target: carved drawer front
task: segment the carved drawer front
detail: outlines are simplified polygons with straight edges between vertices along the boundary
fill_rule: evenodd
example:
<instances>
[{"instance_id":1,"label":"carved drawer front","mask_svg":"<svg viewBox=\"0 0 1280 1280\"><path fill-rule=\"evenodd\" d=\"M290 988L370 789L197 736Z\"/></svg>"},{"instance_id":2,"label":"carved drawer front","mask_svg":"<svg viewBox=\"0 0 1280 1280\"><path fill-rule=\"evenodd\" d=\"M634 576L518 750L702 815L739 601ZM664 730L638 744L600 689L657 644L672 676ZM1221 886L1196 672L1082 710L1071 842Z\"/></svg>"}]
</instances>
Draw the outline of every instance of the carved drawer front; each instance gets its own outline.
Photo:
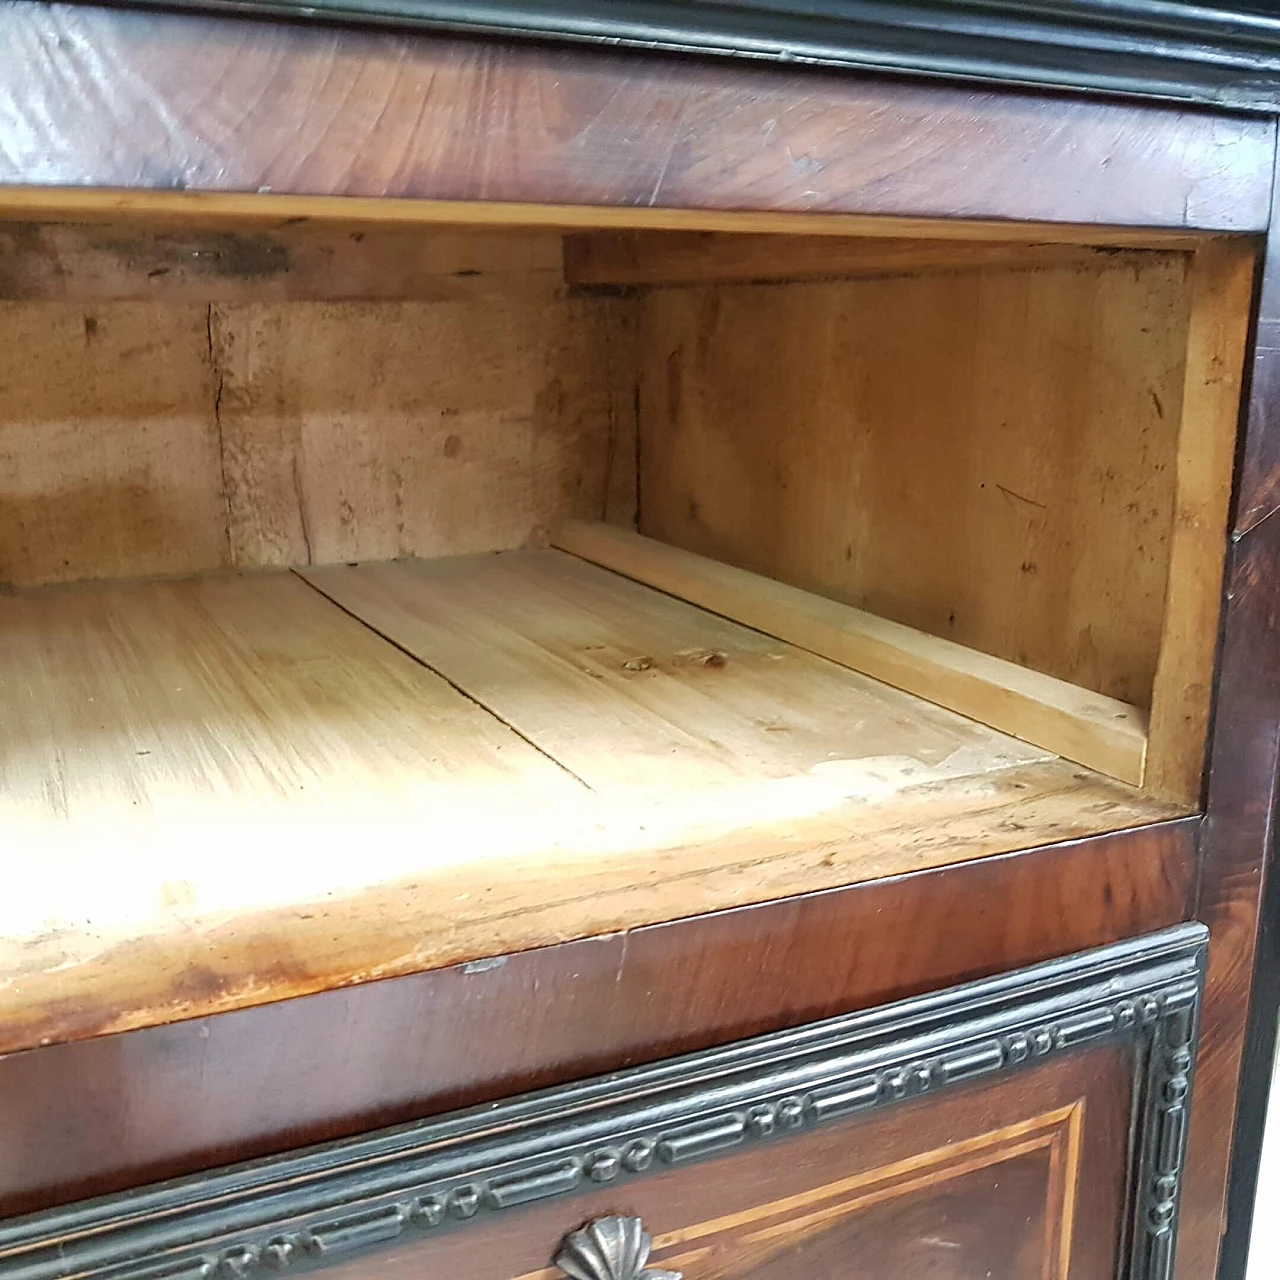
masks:
<instances>
[{"instance_id":1,"label":"carved drawer front","mask_svg":"<svg viewBox=\"0 0 1280 1280\"><path fill-rule=\"evenodd\" d=\"M1171 1274L1206 932L1192 925L897 1004L436 1119L0 1223L0 1275L10 1280L258 1280L323 1272L328 1280L660 1280L855 1280L1061 1280L1162 1280Z\"/></svg>"}]
</instances>

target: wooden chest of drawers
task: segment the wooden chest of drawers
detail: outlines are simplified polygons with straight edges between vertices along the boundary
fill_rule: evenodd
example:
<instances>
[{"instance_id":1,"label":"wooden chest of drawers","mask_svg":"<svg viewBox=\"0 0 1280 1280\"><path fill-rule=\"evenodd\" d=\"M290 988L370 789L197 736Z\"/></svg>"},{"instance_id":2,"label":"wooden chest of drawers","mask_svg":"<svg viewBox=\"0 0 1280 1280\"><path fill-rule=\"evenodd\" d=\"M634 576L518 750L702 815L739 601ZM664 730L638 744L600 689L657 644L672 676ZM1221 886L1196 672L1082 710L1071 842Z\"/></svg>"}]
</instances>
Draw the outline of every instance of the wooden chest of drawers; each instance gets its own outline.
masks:
<instances>
[{"instance_id":1,"label":"wooden chest of drawers","mask_svg":"<svg viewBox=\"0 0 1280 1280\"><path fill-rule=\"evenodd\" d=\"M414 30L10 1L0 7L0 806L0 1280L226 1280L323 1270L342 1280L452 1273L474 1280L643 1280L646 1267L700 1280L824 1275L1208 1280L1242 1239L1269 987L1255 987L1280 748L1280 432L1275 425L1277 24L1235 12L1173 20L1145 4L955 17L960 6L674 6L663 29L643 2L606 20L526 4L522 31L662 46L666 52L494 38L518 20L505 10L364 14L430 20ZM821 68L690 56L722 47L827 64Z\"/></svg>"}]
</instances>

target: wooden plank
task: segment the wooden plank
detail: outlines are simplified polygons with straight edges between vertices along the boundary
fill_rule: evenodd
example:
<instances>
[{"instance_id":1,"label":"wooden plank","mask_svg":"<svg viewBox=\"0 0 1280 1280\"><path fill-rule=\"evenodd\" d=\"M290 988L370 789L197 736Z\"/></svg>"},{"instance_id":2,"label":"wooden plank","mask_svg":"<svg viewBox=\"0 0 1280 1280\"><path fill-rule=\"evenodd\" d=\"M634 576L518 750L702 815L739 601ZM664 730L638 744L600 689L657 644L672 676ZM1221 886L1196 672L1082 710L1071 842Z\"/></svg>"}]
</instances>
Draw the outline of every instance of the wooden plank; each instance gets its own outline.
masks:
<instances>
[{"instance_id":1,"label":"wooden plank","mask_svg":"<svg viewBox=\"0 0 1280 1280\"><path fill-rule=\"evenodd\" d=\"M877 238L1075 246L1192 252L1205 237L1202 231L1030 219L1010 221L976 217L956 218L847 213L771 212L760 210L557 204L524 201L424 200L392 197L250 194L107 187L80 188L0 185L0 222L55 224L126 223L133 227L185 227L192 231L274 229L285 224L345 229L438 227L513 232L554 231L569 234L599 231L685 232Z\"/></svg>"},{"instance_id":2,"label":"wooden plank","mask_svg":"<svg viewBox=\"0 0 1280 1280\"><path fill-rule=\"evenodd\" d=\"M303 570L306 579L348 611L446 677L603 795L628 805L652 801L692 822L729 804L740 823L817 803L826 777L835 796L870 798L1048 759L1049 755L745 627L558 551ZM624 543L636 536L610 528Z\"/></svg>"},{"instance_id":3,"label":"wooden plank","mask_svg":"<svg viewBox=\"0 0 1280 1280\"><path fill-rule=\"evenodd\" d=\"M0 960L11 983L0 995L1 1052L30 1048L54 1034L99 1035L252 1006L269 1001L772 899L880 879L1176 817L1177 807L1145 800L1122 785L1055 760L911 791L904 801L850 803L825 814L691 832L681 839L673 824L641 829L587 803L562 804L559 825L536 822L511 794L481 800L511 828L500 841L464 825L445 832L429 801L382 833L375 824L358 831L340 808L304 828L294 813L271 828L239 822L235 811L202 820L194 846L187 829L135 860L105 854L137 845L137 829L121 840L77 834L85 862L60 861L7 900ZM14 848L33 849L20 830ZM443 867L436 858L466 859ZM301 851L282 860L281 848Z\"/></svg>"},{"instance_id":4,"label":"wooden plank","mask_svg":"<svg viewBox=\"0 0 1280 1280\"><path fill-rule=\"evenodd\" d=\"M452 36L63 5L0 7L0 44L9 54L0 100L0 184L366 198L965 218L1250 231L1266 226L1274 127L1271 120L1051 94L1041 96L792 68Z\"/></svg>"},{"instance_id":5,"label":"wooden plank","mask_svg":"<svg viewBox=\"0 0 1280 1280\"><path fill-rule=\"evenodd\" d=\"M210 361L205 308L193 306L158 309L135 303L86 308L0 303L0 384L5 408L0 423L0 583L12 586L95 577L172 574L223 567L230 563L221 472L215 377Z\"/></svg>"},{"instance_id":6,"label":"wooden plank","mask_svg":"<svg viewBox=\"0 0 1280 1280\"><path fill-rule=\"evenodd\" d=\"M565 278L573 285L657 285L855 278L982 270L1022 270L1046 265L1094 267L1105 261L1105 252L1085 244L1021 242L895 237L848 237L803 235L731 234L711 232L629 232L572 233L564 241Z\"/></svg>"},{"instance_id":7,"label":"wooden plank","mask_svg":"<svg viewBox=\"0 0 1280 1280\"><path fill-rule=\"evenodd\" d=\"M635 331L621 299L508 299L462 303L274 304L213 307L209 315L213 360L221 379L219 410L232 559L236 565L301 565L411 556L460 554L544 543L550 525L567 513L599 515L634 507L634 410L627 373Z\"/></svg>"},{"instance_id":8,"label":"wooden plank","mask_svg":"<svg viewBox=\"0 0 1280 1280\"><path fill-rule=\"evenodd\" d=\"M132 222L80 223L0 222L0 299L30 301L253 302L360 299L458 301L493 295L552 298L563 285L562 238L557 232L459 228L450 226L320 225L287 222L283 225L204 227L136 219Z\"/></svg>"},{"instance_id":9,"label":"wooden plank","mask_svg":"<svg viewBox=\"0 0 1280 1280\"><path fill-rule=\"evenodd\" d=\"M1229 515L1256 258L1251 246L1223 240L1210 243L1193 255L1190 273L1190 320L1177 459L1177 490L1170 546L1164 625L1152 698L1145 788L1154 793L1198 804L1205 766L1220 622L1223 567L1228 541Z\"/></svg>"},{"instance_id":10,"label":"wooden plank","mask_svg":"<svg viewBox=\"0 0 1280 1280\"><path fill-rule=\"evenodd\" d=\"M1146 742L1144 718L1136 708L850 607L757 575L609 526L572 521L553 534L554 543L565 550L903 689L1069 759L1134 784L1141 782Z\"/></svg>"},{"instance_id":11,"label":"wooden plank","mask_svg":"<svg viewBox=\"0 0 1280 1280\"><path fill-rule=\"evenodd\" d=\"M11 849L30 859L22 892L7 895L0 920L15 925L43 886L49 909L95 918L94 895L105 893L126 916L183 890L173 850L269 849L277 839L330 856L358 834L392 848L404 841L397 829L428 797L445 829L527 783L566 803L582 786L458 692L324 601L293 574L231 574L179 581L49 588L0 597L0 694L5 708L6 744L0 805ZM277 866L220 878L224 907L281 891L281 872L299 869L287 855ZM150 894L124 903L108 886L126 877L156 877ZM78 888L56 887L73 867L84 873ZM124 859L102 858L114 848Z\"/></svg>"},{"instance_id":12,"label":"wooden plank","mask_svg":"<svg viewBox=\"0 0 1280 1280\"><path fill-rule=\"evenodd\" d=\"M1147 710L1163 628L1188 314L1185 256L1116 254L1102 268L1064 267L858 281L657 289L641 300L641 533L773 577Z\"/></svg>"},{"instance_id":13,"label":"wooden plank","mask_svg":"<svg viewBox=\"0 0 1280 1280\"><path fill-rule=\"evenodd\" d=\"M547 527L570 514L632 521L635 508L634 309L621 298L568 299L535 290L427 303L0 303L0 384L5 390L6 417L0 423L0 582L18 586L60 581L196 573L229 566L252 567L418 554L452 554L545 542ZM438 247L453 262L465 244Z\"/></svg>"},{"instance_id":14,"label":"wooden plank","mask_svg":"<svg viewBox=\"0 0 1280 1280\"><path fill-rule=\"evenodd\" d=\"M623 582L632 610L614 615L614 596L550 598L538 609L568 622L556 643L492 645L478 664L490 685L465 695L328 604L295 577L243 574L196 581L50 588L0 597L0 690L9 748L0 777L0 812L11 857L22 863L0 905L0 1052L33 1045L58 1024L96 1035L785 896L894 875L1175 817L1180 809L858 677L744 631L722 663L688 651L678 629L656 654L566 648L593 620L606 634L646 616L654 593ZM516 732L477 705L502 693L541 712L562 764L513 719ZM313 570L327 590L362 579L363 569ZM493 620L475 614L472 652L496 638ZM734 735L726 745L709 739L707 724ZM522 575L536 553L513 553ZM502 556L472 560L478 576Z\"/></svg>"}]
</instances>

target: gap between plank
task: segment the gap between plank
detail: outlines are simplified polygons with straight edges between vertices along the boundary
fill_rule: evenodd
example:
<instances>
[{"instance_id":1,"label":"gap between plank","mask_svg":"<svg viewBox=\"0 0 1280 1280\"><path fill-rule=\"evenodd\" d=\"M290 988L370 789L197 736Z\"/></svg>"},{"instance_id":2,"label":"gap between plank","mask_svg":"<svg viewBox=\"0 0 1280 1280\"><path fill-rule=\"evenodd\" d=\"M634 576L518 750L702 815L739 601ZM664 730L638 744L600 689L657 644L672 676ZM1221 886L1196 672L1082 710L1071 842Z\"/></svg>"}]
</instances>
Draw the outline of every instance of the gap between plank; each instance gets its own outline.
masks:
<instances>
[{"instance_id":1,"label":"gap between plank","mask_svg":"<svg viewBox=\"0 0 1280 1280\"><path fill-rule=\"evenodd\" d=\"M323 598L332 606L355 621L411 660L417 665L429 671L460 695L502 724L522 741L593 794L597 794L596 789L581 776L544 748L503 715L449 676L388 634L342 604L293 568L290 573Z\"/></svg>"}]
</instances>

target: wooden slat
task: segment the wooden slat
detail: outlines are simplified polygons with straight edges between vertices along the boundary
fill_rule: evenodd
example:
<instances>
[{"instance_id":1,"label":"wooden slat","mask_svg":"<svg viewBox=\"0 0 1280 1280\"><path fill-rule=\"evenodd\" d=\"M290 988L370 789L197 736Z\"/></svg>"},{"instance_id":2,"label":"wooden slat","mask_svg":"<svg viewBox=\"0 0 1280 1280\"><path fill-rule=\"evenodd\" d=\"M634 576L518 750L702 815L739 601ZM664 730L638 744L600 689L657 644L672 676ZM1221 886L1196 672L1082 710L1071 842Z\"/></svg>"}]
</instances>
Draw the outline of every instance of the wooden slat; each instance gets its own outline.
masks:
<instances>
[{"instance_id":1,"label":"wooden slat","mask_svg":"<svg viewBox=\"0 0 1280 1280\"><path fill-rule=\"evenodd\" d=\"M668 284L855 278L945 272L1034 268L1048 265L1091 266L1106 260L1106 252L1083 244L964 240L953 239L793 235L786 238L764 234L733 235L710 232L629 232L576 233L565 238L564 268L567 281L578 286Z\"/></svg>"},{"instance_id":2,"label":"wooden slat","mask_svg":"<svg viewBox=\"0 0 1280 1280\"><path fill-rule=\"evenodd\" d=\"M1074 246L1193 252L1206 236L1197 230L1034 219L1011 221L980 217L913 216L887 214L641 206L586 205L511 201L405 199L396 197L182 191L106 186L86 187L0 186L0 220L44 225L108 223L208 231L272 230L285 224L344 229L378 226L416 230L436 228L577 234L620 231L751 234L846 238L851 237Z\"/></svg>"},{"instance_id":3,"label":"wooden slat","mask_svg":"<svg viewBox=\"0 0 1280 1280\"><path fill-rule=\"evenodd\" d=\"M565 550L901 688L1065 757L1136 785L1142 778L1146 739L1142 714L1131 706L813 594L619 529L594 523L570 522L555 531L553 542Z\"/></svg>"},{"instance_id":4,"label":"wooden slat","mask_svg":"<svg viewBox=\"0 0 1280 1280\"><path fill-rule=\"evenodd\" d=\"M1223 567L1228 543L1229 512L1256 258L1250 245L1224 240L1209 243L1192 257L1190 272L1190 317L1177 457L1177 489L1172 524L1163 632L1151 703L1148 762L1144 784L1151 792L1198 804L1206 760L1216 653L1220 628Z\"/></svg>"}]
</instances>

